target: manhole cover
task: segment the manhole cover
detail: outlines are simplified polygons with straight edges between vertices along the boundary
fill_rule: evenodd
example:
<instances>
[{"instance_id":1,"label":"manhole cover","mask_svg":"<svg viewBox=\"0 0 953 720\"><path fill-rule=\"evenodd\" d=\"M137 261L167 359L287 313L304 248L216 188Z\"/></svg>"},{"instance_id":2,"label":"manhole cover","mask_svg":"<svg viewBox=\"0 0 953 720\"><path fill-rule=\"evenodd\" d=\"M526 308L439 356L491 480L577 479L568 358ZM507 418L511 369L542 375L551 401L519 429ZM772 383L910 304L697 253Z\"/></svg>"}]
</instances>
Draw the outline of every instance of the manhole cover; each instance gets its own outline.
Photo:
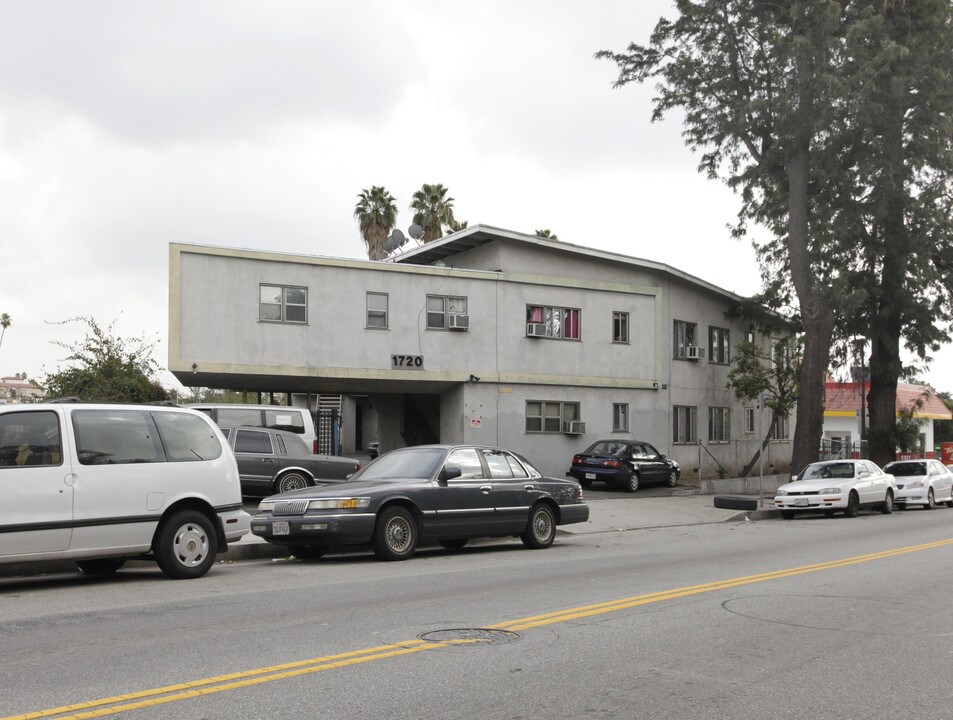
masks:
<instances>
[{"instance_id":1,"label":"manhole cover","mask_svg":"<svg viewBox=\"0 0 953 720\"><path fill-rule=\"evenodd\" d=\"M429 642L445 642L467 644L504 644L514 642L520 639L520 635L514 632L494 629L474 628L458 628L432 631L419 635L420 639Z\"/></svg>"}]
</instances>

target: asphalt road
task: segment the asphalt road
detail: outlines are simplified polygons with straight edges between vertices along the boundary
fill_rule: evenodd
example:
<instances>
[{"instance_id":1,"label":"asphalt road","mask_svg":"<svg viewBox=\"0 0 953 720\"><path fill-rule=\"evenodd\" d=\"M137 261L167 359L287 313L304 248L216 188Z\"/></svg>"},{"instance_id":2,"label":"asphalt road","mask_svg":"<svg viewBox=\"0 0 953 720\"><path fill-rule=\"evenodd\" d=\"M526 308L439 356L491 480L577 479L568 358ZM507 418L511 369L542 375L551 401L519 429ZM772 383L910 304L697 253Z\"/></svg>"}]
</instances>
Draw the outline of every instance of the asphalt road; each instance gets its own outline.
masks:
<instances>
[{"instance_id":1,"label":"asphalt road","mask_svg":"<svg viewBox=\"0 0 953 720\"><path fill-rule=\"evenodd\" d=\"M220 565L199 581L168 581L149 565L100 581L75 574L0 580L0 717L72 707L43 717L196 718L681 718L950 718L953 695L948 678L953 641L948 625L953 577L953 509L843 518L806 518L562 536L548 551L528 551L517 541L482 543L457 552L426 548L407 563L381 563L367 553L341 554L312 564L289 560L262 560Z\"/></svg>"}]
</instances>

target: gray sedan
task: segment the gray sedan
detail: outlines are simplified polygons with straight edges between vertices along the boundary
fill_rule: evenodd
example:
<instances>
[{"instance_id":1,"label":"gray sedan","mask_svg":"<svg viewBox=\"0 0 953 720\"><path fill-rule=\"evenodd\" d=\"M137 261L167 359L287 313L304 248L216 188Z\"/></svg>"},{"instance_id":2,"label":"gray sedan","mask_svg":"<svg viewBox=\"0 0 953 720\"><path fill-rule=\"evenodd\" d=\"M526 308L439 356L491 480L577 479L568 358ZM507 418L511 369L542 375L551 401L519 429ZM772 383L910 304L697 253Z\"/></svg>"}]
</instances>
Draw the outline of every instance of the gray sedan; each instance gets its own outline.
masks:
<instances>
[{"instance_id":1,"label":"gray sedan","mask_svg":"<svg viewBox=\"0 0 953 720\"><path fill-rule=\"evenodd\" d=\"M370 544L377 557L387 560L403 560L412 556L420 541L433 540L450 549L461 549L471 538L516 536L530 549L547 548L553 543L557 525L584 522L590 517L580 484L574 480L546 478L519 454L498 448L458 445L429 445L397 449L379 457L347 481L266 497L252 521L252 532L272 543L289 546L290 552L301 559L317 559L333 544L348 545Z\"/></svg>"},{"instance_id":2,"label":"gray sedan","mask_svg":"<svg viewBox=\"0 0 953 720\"><path fill-rule=\"evenodd\" d=\"M359 460L345 457L313 454L307 444L295 433L273 429L253 427L222 427L238 463L242 493L246 496L259 496L289 491L311 486L320 481L342 481L359 470L361 465Z\"/></svg>"}]
</instances>

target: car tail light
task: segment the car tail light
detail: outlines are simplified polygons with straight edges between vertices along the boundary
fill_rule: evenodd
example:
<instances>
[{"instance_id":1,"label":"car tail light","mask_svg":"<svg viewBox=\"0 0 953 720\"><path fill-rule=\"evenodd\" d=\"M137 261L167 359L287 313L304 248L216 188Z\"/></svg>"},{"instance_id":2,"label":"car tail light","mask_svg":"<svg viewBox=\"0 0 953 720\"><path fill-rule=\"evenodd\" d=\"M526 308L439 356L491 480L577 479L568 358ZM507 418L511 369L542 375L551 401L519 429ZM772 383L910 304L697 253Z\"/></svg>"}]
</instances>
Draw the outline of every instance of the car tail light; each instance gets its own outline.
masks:
<instances>
[{"instance_id":1,"label":"car tail light","mask_svg":"<svg viewBox=\"0 0 953 720\"><path fill-rule=\"evenodd\" d=\"M355 465L354 472L356 472L360 470L361 468L361 464L360 462L356 462Z\"/></svg>"},{"instance_id":2,"label":"car tail light","mask_svg":"<svg viewBox=\"0 0 953 720\"><path fill-rule=\"evenodd\" d=\"M319 452L318 441L316 438L313 442L313 454L318 454Z\"/></svg>"},{"instance_id":3,"label":"car tail light","mask_svg":"<svg viewBox=\"0 0 953 720\"><path fill-rule=\"evenodd\" d=\"M602 465L604 467L616 468L621 467L621 461L614 459L610 459L603 462Z\"/></svg>"},{"instance_id":4,"label":"car tail light","mask_svg":"<svg viewBox=\"0 0 953 720\"><path fill-rule=\"evenodd\" d=\"M582 460L580 456L579 455L575 455L572 460L572 465L576 465L581 464Z\"/></svg>"}]
</instances>

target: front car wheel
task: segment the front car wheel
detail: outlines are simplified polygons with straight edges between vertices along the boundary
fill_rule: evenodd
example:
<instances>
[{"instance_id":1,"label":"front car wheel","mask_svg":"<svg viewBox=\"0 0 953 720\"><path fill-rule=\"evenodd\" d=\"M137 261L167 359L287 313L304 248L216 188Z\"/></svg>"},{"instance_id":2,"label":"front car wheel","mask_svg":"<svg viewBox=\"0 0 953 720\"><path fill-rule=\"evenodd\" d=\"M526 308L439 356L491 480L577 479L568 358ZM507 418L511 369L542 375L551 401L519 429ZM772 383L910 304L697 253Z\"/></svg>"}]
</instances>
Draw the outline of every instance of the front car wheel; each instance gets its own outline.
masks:
<instances>
[{"instance_id":1,"label":"front car wheel","mask_svg":"<svg viewBox=\"0 0 953 720\"><path fill-rule=\"evenodd\" d=\"M391 506L383 511L379 516L373 533L372 544L373 551L378 558L390 561L405 560L412 556L416 548L418 540L417 524L412 513L404 507L398 506Z\"/></svg>"}]
</instances>

